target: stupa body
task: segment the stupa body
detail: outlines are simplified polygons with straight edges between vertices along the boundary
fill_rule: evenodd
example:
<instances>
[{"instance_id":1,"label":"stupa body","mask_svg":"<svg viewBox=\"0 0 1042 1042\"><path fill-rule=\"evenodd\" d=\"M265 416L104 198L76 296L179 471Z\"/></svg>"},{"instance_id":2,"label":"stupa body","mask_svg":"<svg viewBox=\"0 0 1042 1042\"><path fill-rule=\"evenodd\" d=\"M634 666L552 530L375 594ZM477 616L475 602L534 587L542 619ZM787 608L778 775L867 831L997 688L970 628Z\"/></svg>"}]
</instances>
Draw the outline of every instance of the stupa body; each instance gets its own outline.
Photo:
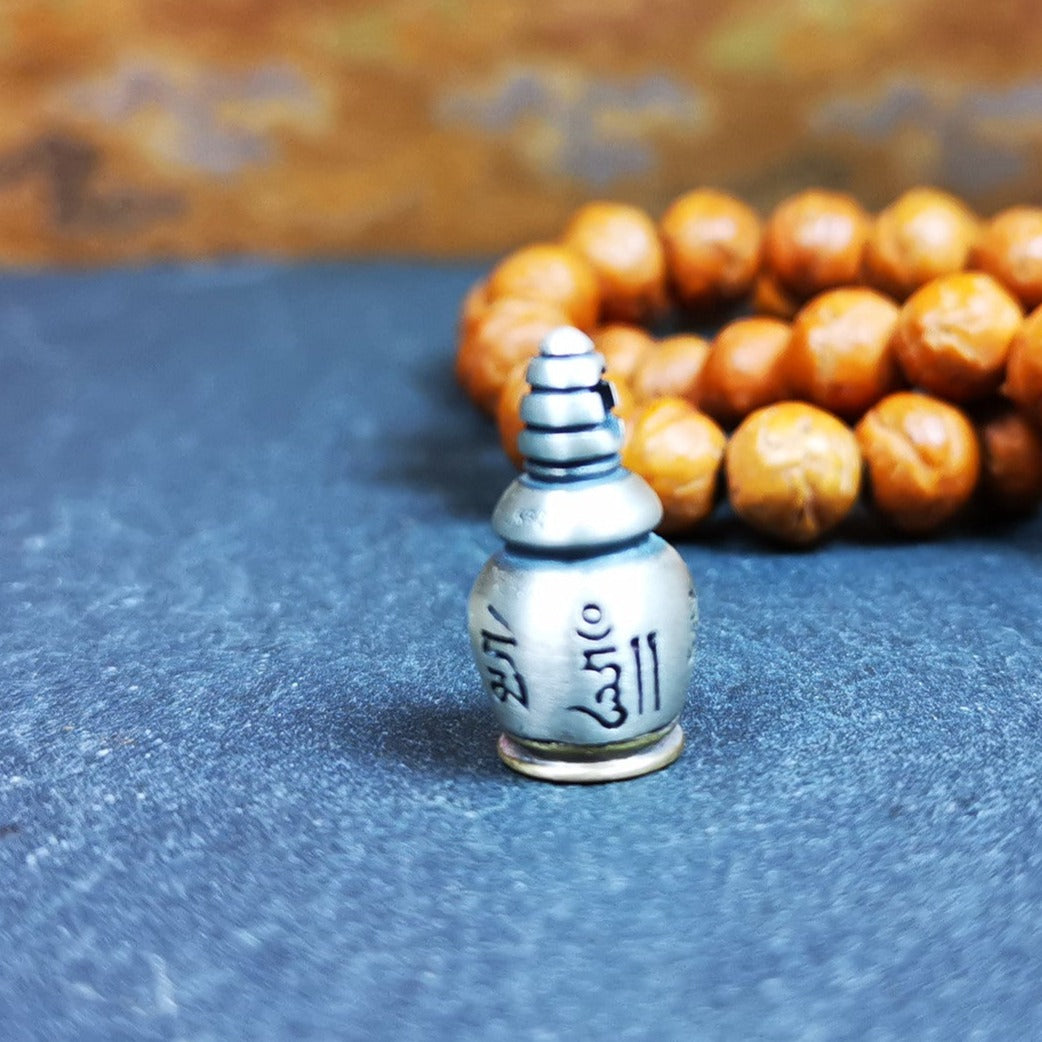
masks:
<instances>
[{"instance_id":1,"label":"stupa body","mask_svg":"<svg viewBox=\"0 0 1042 1042\"><path fill-rule=\"evenodd\" d=\"M603 379L604 363L585 334L565 326L548 335L527 373L531 390L522 403L523 432L518 440L526 471L505 491L493 513L493 526L506 545L488 561L475 583L469 601L469 628L475 659L502 731L498 748L504 763L528 776L557 781L594 782L634 777L666 766L679 756L684 741L679 722L691 675L697 605L692 579L679 553L651 531L661 518L661 505L647 483L620 466L621 426L612 414L613 390Z\"/></svg>"}]
</instances>

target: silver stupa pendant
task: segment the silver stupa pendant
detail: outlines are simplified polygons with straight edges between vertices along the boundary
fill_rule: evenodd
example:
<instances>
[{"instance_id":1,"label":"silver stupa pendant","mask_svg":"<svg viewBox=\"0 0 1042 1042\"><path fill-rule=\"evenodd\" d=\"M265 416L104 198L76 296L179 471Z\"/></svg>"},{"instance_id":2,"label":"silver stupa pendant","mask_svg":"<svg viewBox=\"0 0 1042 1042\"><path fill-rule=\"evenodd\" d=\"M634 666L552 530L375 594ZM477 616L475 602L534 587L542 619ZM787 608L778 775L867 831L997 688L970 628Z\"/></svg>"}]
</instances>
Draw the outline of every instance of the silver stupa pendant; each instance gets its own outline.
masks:
<instances>
[{"instance_id":1,"label":"silver stupa pendant","mask_svg":"<svg viewBox=\"0 0 1042 1042\"><path fill-rule=\"evenodd\" d=\"M501 496L491 522L506 545L486 563L469 598L469 628L475 659L502 731L497 750L507 766L532 777L559 782L599 782L635 777L668 766L684 746L679 719L691 676L697 604L690 574L678 552L651 531L661 519L661 503L643 479L621 467L622 426L611 411L615 401L612 386L604 380L604 361L589 338L575 328L563 327L548 334L526 374L531 388L520 409L525 428L518 440L526 470Z\"/></svg>"}]
</instances>

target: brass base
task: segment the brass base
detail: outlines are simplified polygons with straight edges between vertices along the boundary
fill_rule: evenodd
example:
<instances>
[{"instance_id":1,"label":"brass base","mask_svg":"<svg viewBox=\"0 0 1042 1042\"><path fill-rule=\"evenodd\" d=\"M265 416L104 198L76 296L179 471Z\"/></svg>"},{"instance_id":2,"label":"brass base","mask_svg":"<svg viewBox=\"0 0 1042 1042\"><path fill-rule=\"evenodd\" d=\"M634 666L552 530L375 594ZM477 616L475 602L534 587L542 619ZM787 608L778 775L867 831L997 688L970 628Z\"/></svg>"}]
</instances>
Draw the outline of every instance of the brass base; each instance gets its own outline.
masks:
<instances>
[{"instance_id":1,"label":"brass base","mask_svg":"<svg viewBox=\"0 0 1042 1042\"><path fill-rule=\"evenodd\" d=\"M561 743L532 741L505 734L500 735L497 748L499 756L507 766L524 775L541 780L565 783L598 783L630 779L662 769L678 758L684 745L684 737L680 725L675 721L660 730L630 741L598 746L578 746Z\"/></svg>"}]
</instances>

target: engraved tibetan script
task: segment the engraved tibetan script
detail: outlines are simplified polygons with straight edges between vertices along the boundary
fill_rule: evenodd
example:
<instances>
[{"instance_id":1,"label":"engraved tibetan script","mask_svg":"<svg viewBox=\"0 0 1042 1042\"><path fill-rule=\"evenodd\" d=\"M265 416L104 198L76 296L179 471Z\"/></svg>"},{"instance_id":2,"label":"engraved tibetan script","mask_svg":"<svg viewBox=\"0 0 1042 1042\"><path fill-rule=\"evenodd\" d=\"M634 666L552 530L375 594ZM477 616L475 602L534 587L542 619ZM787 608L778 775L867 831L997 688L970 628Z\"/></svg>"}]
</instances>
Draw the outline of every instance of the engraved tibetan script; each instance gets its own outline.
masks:
<instances>
[{"instance_id":1,"label":"engraved tibetan script","mask_svg":"<svg viewBox=\"0 0 1042 1042\"><path fill-rule=\"evenodd\" d=\"M651 631L644 637L650 656L650 663L647 667L650 671L651 689L648 693L648 698L653 697L653 709L658 712L661 708L661 700L657 638L657 631ZM645 670L642 658L640 637L633 637L630 642L638 688L638 714L643 714L645 709Z\"/></svg>"},{"instance_id":2,"label":"engraved tibetan script","mask_svg":"<svg viewBox=\"0 0 1042 1042\"><path fill-rule=\"evenodd\" d=\"M523 707L528 708L528 695L526 683L514 660L518 642L508 622L496 608L489 603L486 610L506 633L497 633L486 628L481 630L481 648L486 660L484 664L490 692L503 703L512 698Z\"/></svg>"},{"instance_id":3,"label":"engraved tibetan script","mask_svg":"<svg viewBox=\"0 0 1042 1042\"><path fill-rule=\"evenodd\" d=\"M574 631L582 642L582 671L595 673L602 682L592 696L593 704L579 704L568 707L589 716L606 729L616 729L624 724L633 710L640 716L647 711L660 711L661 703L657 631L651 631L643 636L634 636L628 643L636 685L636 705L628 708L623 701L624 670L628 665L612 635L614 626L607 621L604 610L594 602L584 605L581 614L581 625Z\"/></svg>"}]
</instances>

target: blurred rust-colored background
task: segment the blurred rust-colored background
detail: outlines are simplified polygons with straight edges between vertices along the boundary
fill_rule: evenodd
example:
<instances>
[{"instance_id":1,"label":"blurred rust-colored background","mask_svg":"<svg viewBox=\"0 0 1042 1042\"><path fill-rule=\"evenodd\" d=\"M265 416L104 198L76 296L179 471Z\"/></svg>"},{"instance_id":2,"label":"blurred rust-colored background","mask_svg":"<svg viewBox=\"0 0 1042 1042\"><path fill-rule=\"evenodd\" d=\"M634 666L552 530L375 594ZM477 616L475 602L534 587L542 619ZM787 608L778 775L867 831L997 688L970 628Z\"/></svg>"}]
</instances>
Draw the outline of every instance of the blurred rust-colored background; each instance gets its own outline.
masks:
<instances>
[{"instance_id":1,"label":"blurred rust-colored background","mask_svg":"<svg viewBox=\"0 0 1042 1042\"><path fill-rule=\"evenodd\" d=\"M571 209L591 196L627 199L659 212L673 195L702 182L731 188L764 209L800 186L817 183L849 189L874 208L915 183L935 183L963 195L984 214L1010 202L1042 202L1042 5L1035 0L990 0L986 5L936 0L723 0L687 4L655 0L386 0L377 4L342 0L0 0L0 263L82 262L231 253L475 255L557 233Z\"/></svg>"}]
</instances>

